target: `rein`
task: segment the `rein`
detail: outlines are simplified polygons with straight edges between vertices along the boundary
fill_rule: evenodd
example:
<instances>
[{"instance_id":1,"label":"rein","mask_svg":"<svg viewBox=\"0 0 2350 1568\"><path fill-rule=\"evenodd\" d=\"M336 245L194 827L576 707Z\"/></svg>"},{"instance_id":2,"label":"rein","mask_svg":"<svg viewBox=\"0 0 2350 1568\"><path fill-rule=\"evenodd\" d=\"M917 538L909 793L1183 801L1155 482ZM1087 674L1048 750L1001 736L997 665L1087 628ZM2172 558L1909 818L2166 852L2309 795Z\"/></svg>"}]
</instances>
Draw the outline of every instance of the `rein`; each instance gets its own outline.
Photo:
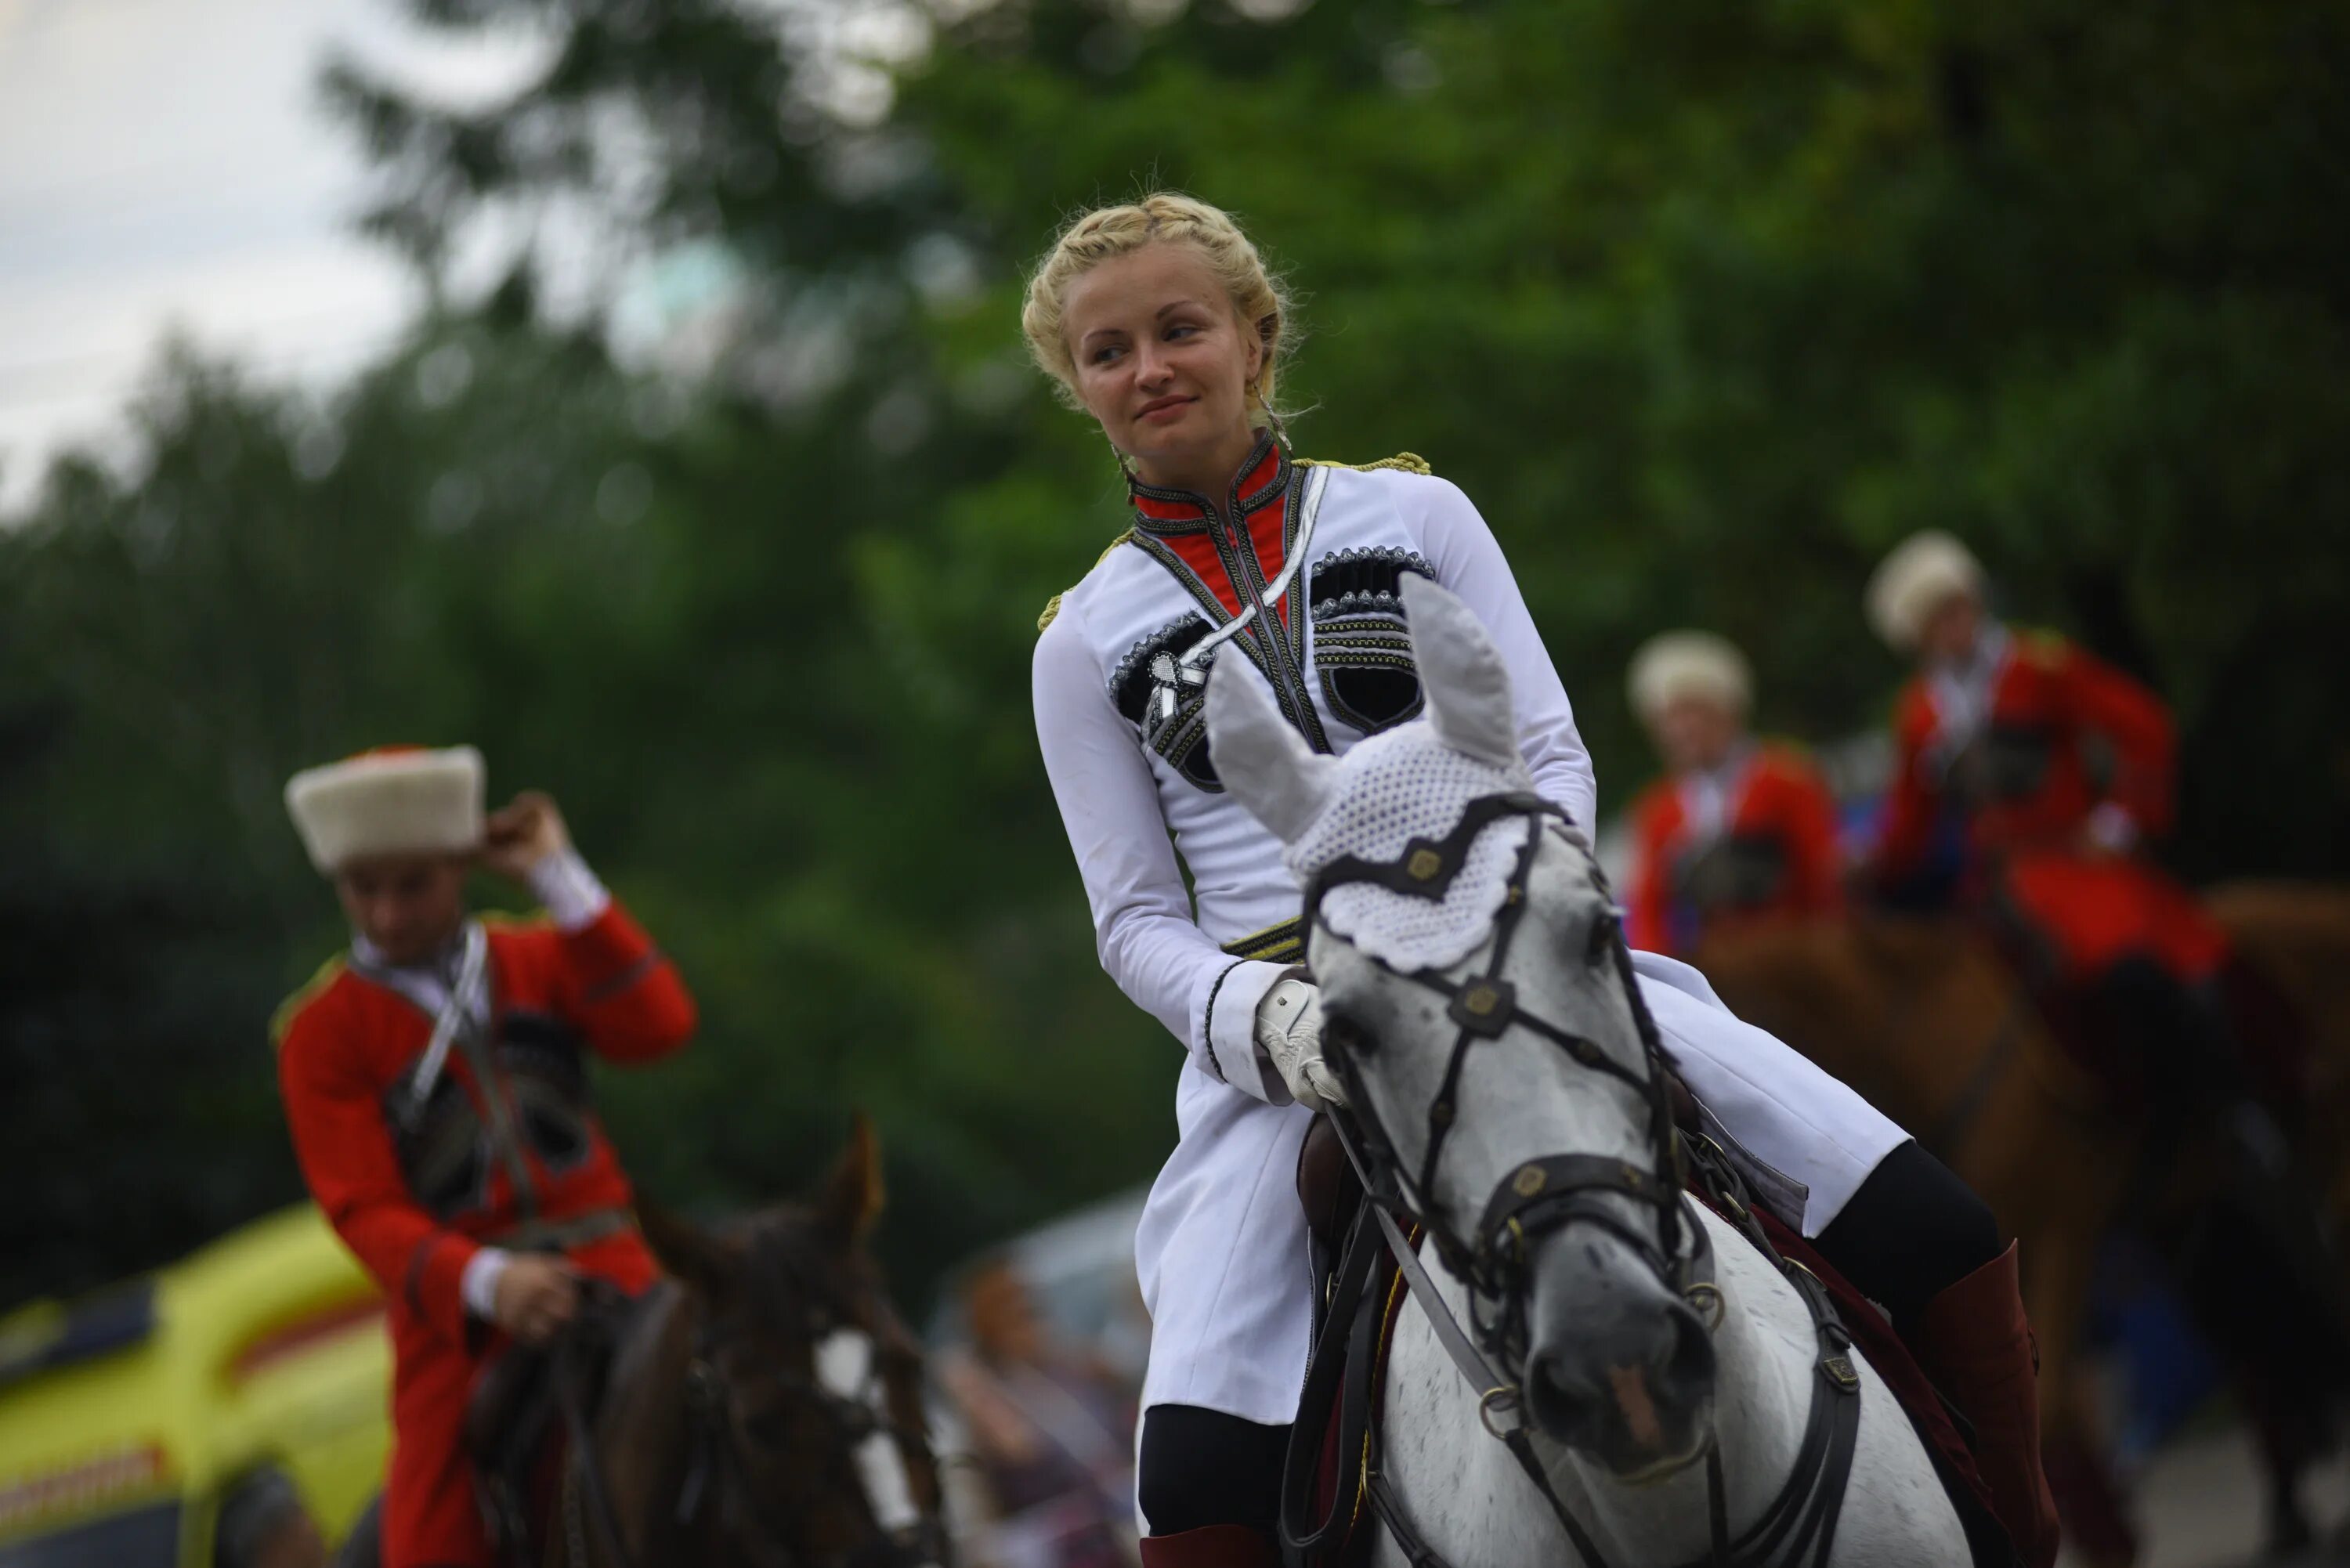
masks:
<instances>
[{"instance_id":1,"label":"rein","mask_svg":"<svg viewBox=\"0 0 2350 1568\"><path fill-rule=\"evenodd\" d=\"M1624 1066L1595 1042L1523 1010L1503 971L1527 907L1526 887L1550 817L1568 822L1561 808L1526 791L1473 799L1443 839L1412 839L1391 863L1344 856L1318 872L1306 891L1308 928L1332 888L1365 883L1430 901L1442 899L1484 828L1511 816L1534 824L1513 870L1483 973L1457 983L1434 971L1379 968L1443 996L1456 1033L1439 1092L1429 1106L1427 1148L1415 1179L1407 1184L1400 1158L1364 1093L1357 1054L1374 1048L1334 1017L1332 1064L1346 1083L1353 1110L1327 1116L1360 1181L1377 1230L1359 1220L1338 1272L1332 1311L1315 1350L1295 1431L1313 1434L1324 1426L1378 1248L1382 1243L1461 1376L1479 1396L1481 1424L1504 1446L1546 1502L1586 1568L1608 1568L1596 1542L1560 1500L1533 1446L1520 1384L1505 1374L1526 1355L1526 1297L1533 1242L1574 1222L1598 1226L1627 1244L1678 1295L1711 1304L1714 1327L1724 1311L1709 1233L1683 1194L1692 1174L1701 1196L1793 1283L1812 1318L1818 1353L1805 1430L1787 1481L1752 1527L1731 1537L1719 1442L1704 1447L1711 1546L1703 1568L1760 1568L1826 1563L1856 1448L1860 1385L1848 1353L1850 1341L1819 1281L1779 1254L1753 1218L1744 1183L1708 1139L1693 1154L1672 1119L1668 1059L1640 993L1617 920L1596 922L1586 961L1612 960L1642 1044L1643 1071ZM1457 1121L1458 1089L1471 1052L1523 1027L1566 1053L1577 1065L1624 1081L1648 1105L1652 1168L1594 1155L1562 1154L1528 1160L1496 1185L1471 1237L1453 1232L1431 1202L1441 1151ZM1359 1410L1366 1490L1412 1568L1447 1568L1409 1523L1378 1459L1366 1395L1350 1390L1342 1419L1343 1453L1352 1451ZM1318 1525L1309 1517L1312 1467L1295 1445L1284 1478L1280 1533L1295 1561L1334 1542L1344 1498ZM1391 1210L1416 1215L1441 1262L1471 1294L1467 1330L1453 1317ZM1624 1220L1610 1199L1653 1213L1653 1230Z\"/></svg>"}]
</instances>

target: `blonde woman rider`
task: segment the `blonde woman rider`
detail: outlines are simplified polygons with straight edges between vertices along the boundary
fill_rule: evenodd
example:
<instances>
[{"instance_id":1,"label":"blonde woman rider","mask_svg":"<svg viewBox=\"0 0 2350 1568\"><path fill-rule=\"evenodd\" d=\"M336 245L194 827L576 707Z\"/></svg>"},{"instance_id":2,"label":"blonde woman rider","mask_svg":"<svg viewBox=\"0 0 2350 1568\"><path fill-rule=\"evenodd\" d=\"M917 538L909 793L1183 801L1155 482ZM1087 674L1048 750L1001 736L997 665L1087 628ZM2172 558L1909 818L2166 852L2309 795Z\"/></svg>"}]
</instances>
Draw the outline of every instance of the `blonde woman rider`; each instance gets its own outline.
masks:
<instances>
[{"instance_id":1,"label":"blonde woman rider","mask_svg":"<svg viewBox=\"0 0 2350 1568\"><path fill-rule=\"evenodd\" d=\"M1146 1568L1272 1564L1280 1459L1308 1356L1308 1243L1293 1174L1313 1111L1342 1095L1322 1058L1317 993L1295 961L1299 895L1273 837L1220 788L1201 717L1209 659L1244 659L1312 746L1335 753L1416 713L1419 701L1396 590L1400 573L1431 576L1479 611L1510 666L1523 752L1540 790L1588 830L1596 786L1567 698L1495 538L1462 492L1409 458L1360 470L1293 461L1273 409L1290 319L1283 291L1228 214L1188 197L1163 193L1083 215L1060 236L1032 278L1022 323L1036 361L1105 431L1128 476L1134 524L1045 616L1034 665L1034 703L1042 752L1088 897L1104 967L1188 1052L1178 1086L1179 1144L1155 1185L1137 1235L1137 1269L1154 1321L1137 1474ZM1643 953L1635 964L1667 1045L1693 1091L1747 1152L1773 1204L1897 1320L1936 1379L1975 1423L1998 1509L2030 1564L2053 1561L2055 1528L2038 1460L2032 1353L2009 1250L1981 1200L1857 1096L1723 1008L1694 970Z\"/></svg>"}]
</instances>

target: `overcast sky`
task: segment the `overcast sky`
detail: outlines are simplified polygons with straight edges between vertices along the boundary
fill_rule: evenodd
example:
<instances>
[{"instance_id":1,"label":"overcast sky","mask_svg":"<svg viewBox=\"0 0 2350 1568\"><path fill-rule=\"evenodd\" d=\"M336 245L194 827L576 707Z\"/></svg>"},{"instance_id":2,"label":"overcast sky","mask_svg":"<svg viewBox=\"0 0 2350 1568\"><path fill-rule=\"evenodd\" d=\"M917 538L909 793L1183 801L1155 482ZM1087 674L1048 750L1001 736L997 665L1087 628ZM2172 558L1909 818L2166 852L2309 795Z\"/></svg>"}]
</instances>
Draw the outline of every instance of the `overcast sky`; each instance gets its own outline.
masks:
<instances>
[{"instance_id":1,"label":"overcast sky","mask_svg":"<svg viewBox=\"0 0 2350 1568\"><path fill-rule=\"evenodd\" d=\"M527 68L529 47L453 46L403 30L389 0L0 0L0 502L21 502L48 455L63 443L104 435L162 335L172 328L276 374L323 379L348 369L393 335L414 301L401 272L386 254L351 234L350 217L364 197L364 169L351 139L321 114L314 83L322 55L338 43L453 98L497 90Z\"/></svg>"}]
</instances>

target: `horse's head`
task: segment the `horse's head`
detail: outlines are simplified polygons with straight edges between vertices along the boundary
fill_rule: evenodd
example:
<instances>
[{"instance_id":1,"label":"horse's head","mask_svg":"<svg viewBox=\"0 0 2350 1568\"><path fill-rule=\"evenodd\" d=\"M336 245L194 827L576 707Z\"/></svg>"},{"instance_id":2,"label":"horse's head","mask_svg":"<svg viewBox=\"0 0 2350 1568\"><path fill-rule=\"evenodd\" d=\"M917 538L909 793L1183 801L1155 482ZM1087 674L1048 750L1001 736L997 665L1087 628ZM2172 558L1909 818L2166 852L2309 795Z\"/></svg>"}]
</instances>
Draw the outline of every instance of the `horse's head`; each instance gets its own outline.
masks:
<instances>
[{"instance_id":1,"label":"horse's head","mask_svg":"<svg viewBox=\"0 0 2350 1568\"><path fill-rule=\"evenodd\" d=\"M1475 615L1440 587L1415 576L1402 592L1426 704L1422 718L1362 742L1342 760L1314 753L1231 658L1212 672L1206 710L1219 774L1235 796L1284 841L1285 864L1306 891L1308 960L1324 998L1326 1054L1381 1171L1421 1218L1447 1266L1470 1288L1482 1347L1523 1390L1527 1412L1542 1430L1625 1476L1653 1472L1699 1453L1710 1436L1714 1349L1678 1277L1692 1224L1680 1207L1661 1067L1622 945L1616 911L1581 830L1538 800L1519 748L1506 670Z\"/></svg>"},{"instance_id":2,"label":"horse's head","mask_svg":"<svg viewBox=\"0 0 2350 1568\"><path fill-rule=\"evenodd\" d=\"M639 1211L648 1244L697 1306L688 1372L689 1456L679 1507L702 1515L706 1539L722 1540L744 1564L822 1568L939 1568L949 1561L939 1472L926 1436L920 1347L899 1320L864 1243L884 1199L877 1141L861 1116L847 1147L812 1205L783 1205L710 1231L647 1207Z\"/></svg>"}]
</instances>

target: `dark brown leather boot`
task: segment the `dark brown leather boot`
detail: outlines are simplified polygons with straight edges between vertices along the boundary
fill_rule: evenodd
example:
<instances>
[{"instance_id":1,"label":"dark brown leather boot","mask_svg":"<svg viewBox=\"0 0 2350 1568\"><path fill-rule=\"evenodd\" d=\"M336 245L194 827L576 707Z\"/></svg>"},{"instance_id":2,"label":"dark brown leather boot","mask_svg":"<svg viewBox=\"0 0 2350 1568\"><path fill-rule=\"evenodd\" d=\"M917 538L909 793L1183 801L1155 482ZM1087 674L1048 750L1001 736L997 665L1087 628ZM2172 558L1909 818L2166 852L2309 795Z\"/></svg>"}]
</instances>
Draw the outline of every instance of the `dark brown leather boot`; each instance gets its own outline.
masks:
<instances>
[{"instance_id":1,"label":"dark brown leather boot","mask_svg":"<svg viewBox=\"0 0 2350 1568\"><path fill-rule=\"evenodd\" d=\"M1280 1568L1280 1554L1272 1541L1261 1531L1243 1525L1219 1525L1196 1529L1171 1535L1144 1537L1139 1543L1143 1568Z\"/></svg>"},{"instance_id":2,"label":"dark brown leather boot","mask_svg":"<svg viewBox=\"0 0 2350 1568\"><path fill-rule=\"evenodd\" d=\"M2012 1243L2005 1252L1936 1296L1919 1314L1910 1343L1925 1372L1975 1428L1978 1467L2025 1568L2052 1568L2060 1538L2056 1511L2042 1462L2036 1376L2038 1357L2020 1295L2016 1248Z\"/></svg>"}]
</instances>

